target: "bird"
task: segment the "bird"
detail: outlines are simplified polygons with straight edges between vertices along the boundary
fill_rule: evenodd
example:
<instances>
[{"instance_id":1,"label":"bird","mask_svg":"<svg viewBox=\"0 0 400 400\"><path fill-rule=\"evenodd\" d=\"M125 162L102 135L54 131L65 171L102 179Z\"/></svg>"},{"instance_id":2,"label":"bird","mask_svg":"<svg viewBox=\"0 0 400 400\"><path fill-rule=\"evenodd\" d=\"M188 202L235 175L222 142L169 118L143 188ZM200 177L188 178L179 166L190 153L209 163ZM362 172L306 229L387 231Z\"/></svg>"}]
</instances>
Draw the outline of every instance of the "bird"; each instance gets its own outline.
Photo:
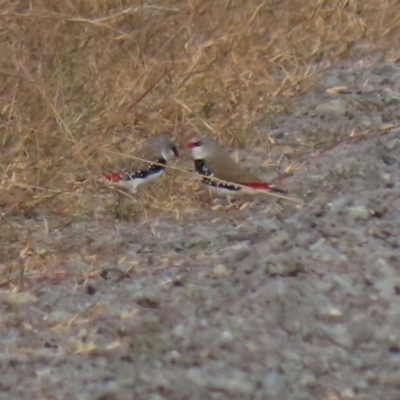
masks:
<instances>
[{"instance_id":1,"label":"bird","mask_svg":"<svg viewBox=\"0 0 400 400\"><path fill-rule=\"evenodd\" d=\"M168 161L174 157L179 157L179 151L175 144L173 143L169 134L161 134L148 139L143 145L133 156L124 167L116 172L106 172L102 174L102 179L113 186L126 190L131 193L135 192L139 186L152 182L162 176Z\"/></svg>"},{"instance_id":2,"label":"bird","mask_svg":"<svg viewBox=\"0 0 400 400\"><path fill-rule=\"evenodd\" d=\"M268 184L259 179L256 175L240 166L234 161L217 141L209 137L205 137L190 141L187 146L191 150L195 171L202 176L202 183L206 186L213 192L219 195L225 195L232 196L240 194L256 194L268 192L285 193L284 191ZM212 179L217 178L218 180Z\"/></svg>"}]
</instances>

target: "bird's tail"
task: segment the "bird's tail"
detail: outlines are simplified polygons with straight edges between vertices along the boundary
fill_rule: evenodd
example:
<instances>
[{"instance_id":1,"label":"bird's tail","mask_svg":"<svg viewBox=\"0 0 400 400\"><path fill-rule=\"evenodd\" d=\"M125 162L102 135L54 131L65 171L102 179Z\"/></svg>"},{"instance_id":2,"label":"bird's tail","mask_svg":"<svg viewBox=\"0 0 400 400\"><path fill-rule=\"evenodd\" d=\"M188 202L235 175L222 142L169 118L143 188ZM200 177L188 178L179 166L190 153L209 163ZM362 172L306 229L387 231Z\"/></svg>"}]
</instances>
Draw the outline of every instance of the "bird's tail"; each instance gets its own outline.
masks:
<instances>
[{"instance_id":1,"label":"bird's tail","mask_svg":"<svg viewBox=\"0 0 400 400\"><path fill-rule=\"evenodd\" d=\"M264 183L247 183L242 185L251 189L258 190L264 190L282 194L283 194L287 193L283 190L275 187L275 186Z\"/></svg>"}]
</instances>

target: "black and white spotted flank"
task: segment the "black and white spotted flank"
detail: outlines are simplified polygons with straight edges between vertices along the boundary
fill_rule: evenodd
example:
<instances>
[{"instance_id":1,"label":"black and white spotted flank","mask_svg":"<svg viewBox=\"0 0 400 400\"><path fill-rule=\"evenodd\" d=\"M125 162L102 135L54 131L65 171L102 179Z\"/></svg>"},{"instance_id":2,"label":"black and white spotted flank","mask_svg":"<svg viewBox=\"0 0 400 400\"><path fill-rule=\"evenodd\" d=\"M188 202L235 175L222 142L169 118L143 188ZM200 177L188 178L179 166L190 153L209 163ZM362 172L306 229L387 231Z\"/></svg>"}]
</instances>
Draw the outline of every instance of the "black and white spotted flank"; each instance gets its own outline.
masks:
<instances>
[{"instance_id":1,"label":"black and white spotted flank","mask_svg":"<svg viewBox=\"0 0 400 400\"><path fill-rule=\"evenodd\" d=\"M234 192L239 191L240 187L233 184L222 182L217 181L212 179L208 179L207 177L213 177L214 175L209 169L205 161L206 160L194 160L195 169L197 173L203 176L202 183L212 188L217 189L224 191Z\"/></svg>"}]
</instances>

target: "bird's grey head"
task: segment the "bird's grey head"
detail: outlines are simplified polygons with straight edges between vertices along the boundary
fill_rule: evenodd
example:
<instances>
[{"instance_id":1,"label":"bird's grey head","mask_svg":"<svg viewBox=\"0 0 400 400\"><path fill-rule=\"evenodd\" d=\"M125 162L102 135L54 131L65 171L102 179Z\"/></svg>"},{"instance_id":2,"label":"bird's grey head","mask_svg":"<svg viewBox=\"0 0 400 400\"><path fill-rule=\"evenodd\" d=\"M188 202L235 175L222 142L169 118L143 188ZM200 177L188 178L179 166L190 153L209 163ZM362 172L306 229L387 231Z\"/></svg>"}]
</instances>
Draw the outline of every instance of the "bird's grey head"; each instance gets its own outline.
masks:
<instances>
[{"instance_id":1,"label":"bird's grey head","mask_svg":"<svg viewBox=\"0 0 400 400\"><path fill-rule=\"evenodd\" d=\"M175 144L171 140L170 134L162 134L155 137L149 141L148 145L153 151L161 156L164 160L169 161L173 157L179 157L179 153L177 148Z\"/></svg>"},{"instance_id":2,"label":"bird's grey head","mask_svg":"<svg viewBox=\"0 0 400 400\"><path fill-rule=\"evenodd\" d=\"M199 138L188 143L187 147L191 150L193 159L198 160L206 160L211 158L218 154L221 150L221 147L218 142L213 139L209 137Z\"/></svg>"}]
</instances>

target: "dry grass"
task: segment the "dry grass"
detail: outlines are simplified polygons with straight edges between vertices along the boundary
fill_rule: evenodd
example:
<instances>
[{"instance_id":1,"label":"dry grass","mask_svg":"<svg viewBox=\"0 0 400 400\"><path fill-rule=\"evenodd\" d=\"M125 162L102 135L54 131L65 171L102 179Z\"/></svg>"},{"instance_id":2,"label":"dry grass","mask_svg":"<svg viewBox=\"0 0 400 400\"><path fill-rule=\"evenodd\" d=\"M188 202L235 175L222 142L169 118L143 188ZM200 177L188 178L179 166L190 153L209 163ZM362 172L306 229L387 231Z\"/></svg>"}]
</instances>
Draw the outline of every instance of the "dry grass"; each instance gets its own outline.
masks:
<instances>
[{"instance_id":1,"label":"dry grass","mask_svg":"<svg viewBox=\"0 0 400 400\"><path fill-rule=\"evenodd\" d=\"M254 121L262 115L273 116L288 109L292 98L311 87L314 77L330 63L347 55L353 44L363 39L373 48L396 49L399 26L400 4L395 1L373 0L343 0L339 1L309 0L248 0L204 1L160 0L135 2L104 0L56 2L48 0L2 2L0 40L0 166L1 180L0 205L3 216L41 206L54 214L82 215L99 207L105 199L98 195L99 189L90 184L78 185L74 177L81 173L94 176L121 153L128 153L149 135L170 129L181 146L196 133L214 135L235 146L267 143L267 135L253 131ZM192 200L183 195L186 180L174 171L162 186L160 197L154 192L143 199L144 205L151 204L151 208L178 212L184 203ZM172 185L173 180L180 180L181 192Z\"/></svg>"}]
</instances>

